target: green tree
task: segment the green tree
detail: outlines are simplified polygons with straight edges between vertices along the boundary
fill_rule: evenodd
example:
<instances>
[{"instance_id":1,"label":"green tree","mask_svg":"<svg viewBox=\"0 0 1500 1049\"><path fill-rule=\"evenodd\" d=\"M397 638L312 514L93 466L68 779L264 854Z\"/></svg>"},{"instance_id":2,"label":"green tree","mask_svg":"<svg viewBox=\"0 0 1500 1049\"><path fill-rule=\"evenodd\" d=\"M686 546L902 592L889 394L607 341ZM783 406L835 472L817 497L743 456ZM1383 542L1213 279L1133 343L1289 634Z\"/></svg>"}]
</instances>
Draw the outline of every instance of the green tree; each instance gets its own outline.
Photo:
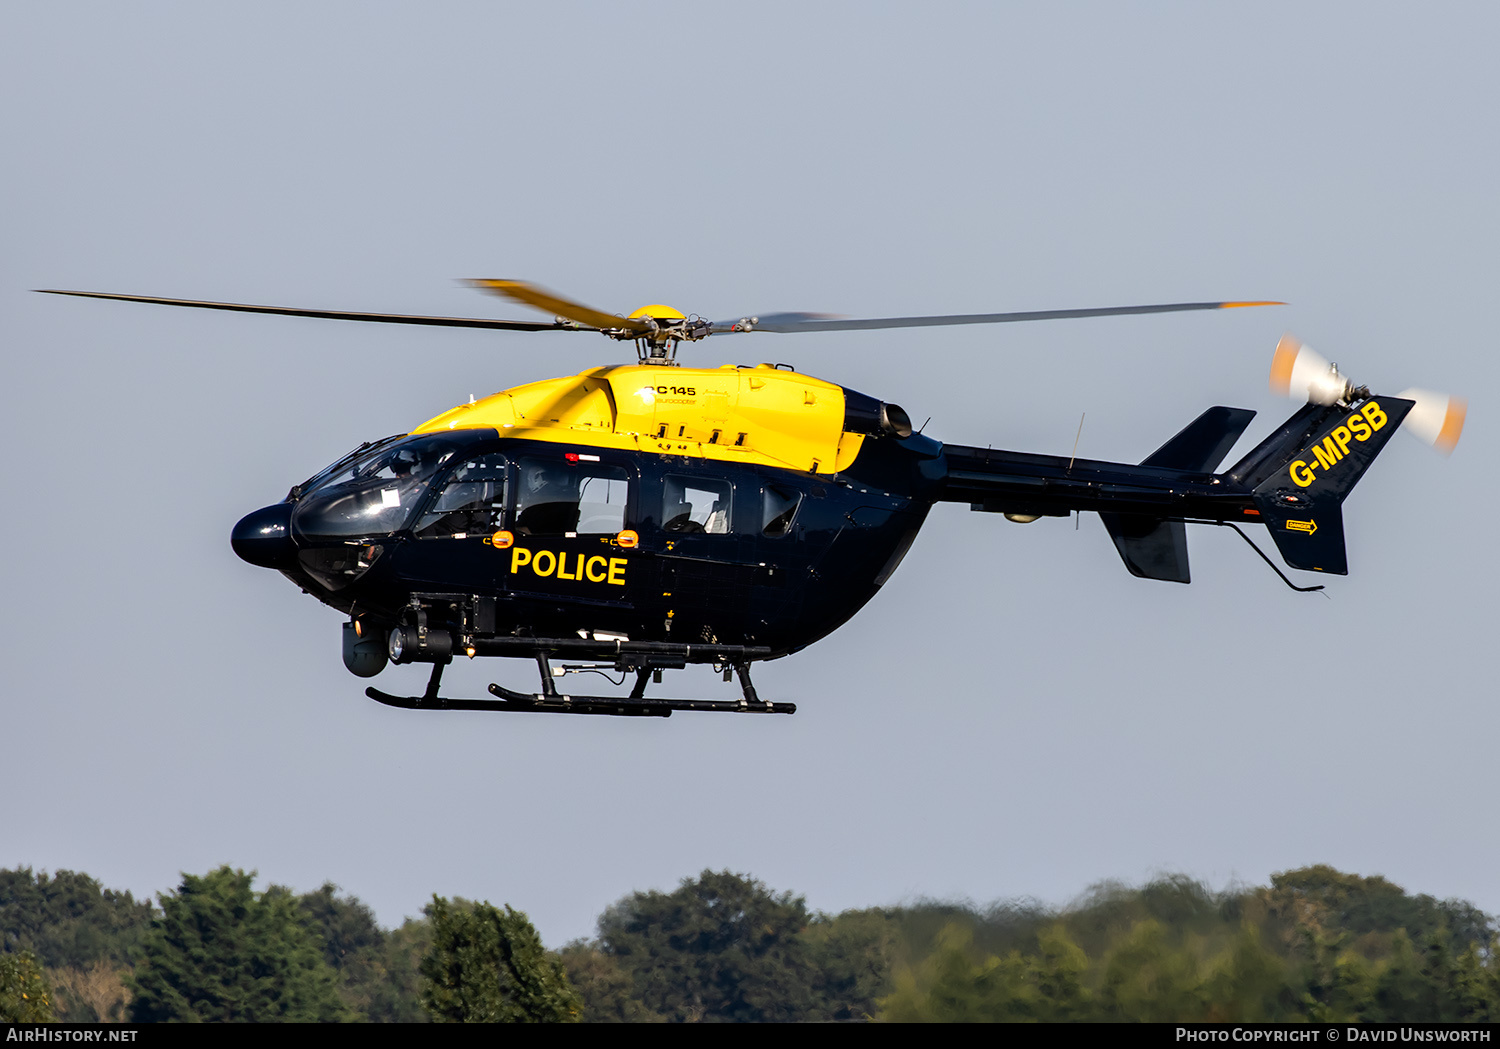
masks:
<instances>
[{"instance_id":1,"label":"green tree","mask_svg":"<svg viewBox=\"0 0 1500 1049\"><path fill-rule=\"evenodd\" d=\"M889 992L892 968L899 941L898 925L883 909L847 910L833 917L821 915L815 917L801 934L808 946L810 962L814 972L815 1003L808 1019L830 1021L854 1021L870 1019L876 1011L879 998Z\"/></svg>"},{"instance_id":2,"label":"green tree","mask_svg":"<svg viewBox=\"0 0 1500 1049\"><path fill-rule=\"evenodd\" d=\"M154 911L149 902L137 902L129 892L110 891L86 874L62 870L51 875L23 868L0 871L0 951L30 950L44 969L45 978L52 988L51 1005L55 1018L65 1022L96 1022L122 1019L129 996L124 979L149 930Z\"/></svg>"},{"instance_id":3,"label":"green tree","mask_svg":"<svg viewBox=\"0 0 1500 1049\"><path fill-rule=\"evenodd\" d=\"M1063 925L1057 922L1043 930L1039 937L1039 956L1033 972L1043 1009L1038 1019L1054 1022L1080 1021L1090 1018L1091 996L1086 986L1090 965L1086 954L1072 939Z\"/></svg>"},{"instance_id":4,"label":"green tree","mask_svg":"<svg viewBox=\"0 0 1500 1049\"><path fill-rule=\"evenodd\" d=\"M916 965L899 967L895 973L893 993L880 1001L879 1019L886 1022L939 1022L946 1023L1035 1021L1044 1010L1027 962L1017 950L1002 957L980 955L974 947L972 930L954 922L938 933L933 950Z\"/></svg>"},{"instance_id":5,"label":"green tree","mask_svg":"<svg viewBox=\"0 0 1500 1049\"><path fill-rule=\"evenodd\" d=\"M1403 928L1414 942L1425 942L1440 929L1459 934L1463 942L1487 943L1491 931L1484 915L1462 901L1439 902L1429 895L1410 896L1403 889L1379 876L1368 877L1344 873L1324 864L1274 874L1268 895L1274 910L1298 922L1343 930L1356 938L1370 934L1391 934Z\"/></svg>"},{"instance_id":6,"label":"green tree","mask_svg":"<svg viewBox=\"0 0 1500 1049\"><path fill-rule=\"evenodd\" d=\"M123 966L136 955L148 932L155 912L149 901L136 901L130 893L105 889L88 874L60 870L51 875L21 868L14 870L0 870L0 951L31 950L42 966L83 968L105 960Z\"/></svg>"},{"instance_id":7,"label":"green tree","mask_svg":"<svg viewBox=\"0 0 1500 1049\"><path fill-rule=\"evenodd\" d=\"M347 1017L336 990L336 975L303 925L294 896L276 888L257 895L252 889L253 875L224 866L202 877L185 875L178 891L161 896L162 916L154 922L140 963L132 979L131 1019L136 1022L191 1021L258 1022L293 1021L336 1021Z\"/></svg>"},{"instance_id":8,"label":"green tree","mask_svg":"<svg viewBox=\"0 0 1500 1049\"><path fill-rule=\"evenodd\" d=\"M1258 930L1250 923L1243 923L1234 938L1214 961L1212 974L1208 977L1209 1018L1215 1022L1260 1022L1286 1020L1295 1007L1296 997L1290 984L1293 974L1286 961L1264 947Z\"/></svg>"},{"instance_id":9,"label":"green tree","mask_svg":"<svg viewBox=\"0 0 1500 1049\"><path fill-rule=\"evenodd\" d=\"M1321 1023L1356 1021L1367 1012L1373 1002L1375 974L1367 960L1357 952L1348 949L1349 936L1337 930L1330 932L1318 926L1303 925L1299 930L1301 941L1292 943L1288 961L1289 967L1295 969L1290 978L1300 990L1300 1006L1308 1020Z\"/></svg>"},{"instance_id":10,"label":"green tree","mask_svg":"<svg viewBox=\"0 0 1500 1049\"><path fill-rule=\"evenodd\" d=\"M105 961L80 967L71 966L45 970L45 976L52 988L52 1004L57 1021L70 1023L104 1023L121 1022L127 1018L131 993L125 981L133 970Z\"/></svg>"},{"instance_id":11,"label":"green tree","mask_svg":"<svg viewBox=\"0 0 1500 1049\"><path fill-rule=\"evenodd\" d=\"M300 913L322 947L324 959L337 970L363 953L382 945L384 937L370 909L356 898L338 895L338 886L326 883L317 890L301 895L297 901Z\"/></svg>"},{"instance_id":12,"label":"green tree","mask_svg":"<svg viewBox=\"0 0 1500 1049\"><path fill-rule=\"evenodd\" d=\"M625 1023L662 1022L666 1019L651 1011L635 997L635 987L630 974L618 961L587 941L576 941L565 946L558 955L569 980L582 1002L581 1021L588 1023Z\"/></svg>"},{"instance_id":13,"label":"green tree","mask_svg":"<svg viewBox=\"0 0 1500 1049\"><path fill-rule=\"evenodd\" d=\"M1478 1019L1489 1016L1500 1002L1494 991L1496 957L1490 948L1495 936L1494 920L1464 900L1438 901L1427 895L1411 895L1383 878L1345 874L1323 864L1273 875L1271 887L1244 894L1248 909L1263 912L1265 928L1300 968L1301 996L1308 1018L1321 1021L1350 1020L1401 1021Z\"/></svg>"},{"instance_id":14,"label":"green tree","mask_svg":"<svg viewBox=\"0 0 1500 1049\"><path fill-rule=\"evenodd\" d=\"M880 1001L879 1019L888 1022L1060 1022L1090 1019L1091 998L1086 986L1089 970L1088 958L1060 924L1043 929L1038 939L1038 950L1028 955L1014 948L1001 957L977 950L970 928L953 922L938 934L933 950L915 965L897 965L893 980L894 992Z\"/></svg>"},{"instance_id":15,"label":"green tree","mask_svg":"<svg viewBox=\"0 0 1500 1049\"><path fill-rule=\"evenodd\" d=\"M562 964L547 952L526 915L506 906L503 912L486 902L469 906L436 896L428 910L432 925L433 945L420 967L425 983L421 1000L434 1020L441 1022L570 1022L579 1020L583 1005L570 985Z\"/></svg>"},{"instance_id":16,"label":"green tree","mask_svg":"<svg viewBox=\"0 0 1500 1049\"><path fill-rule=\"evenodd\" d=\"M44 978L41 967L30 951L0 954L0 1022L11 1023L36 1022L50 1022L54 1019L50 991Z\"/></svg>"},{"instance_id":17,"label":"green tree","mask_svg":"<svg viewBox=\"0 0 1500 1049\"><path fill-rule=\"evenodd\" d=\"M431 949L432 931L430 920L425 916L416 919L408 918L400 926L387 932L379 969L384 975L384 983L375 975L369 992L368 1019L377 1022L428 1022L430 1017L422 1002L420 967L421 961Z\"/></svg>"},{"instance_id":18,"label":"green tree","mask_svg":"<svg viewBox=\"0 0 1500 1049\"><path fill-rule=\"evenodd\" d=\"M327 882L317 890L298 896L297 904L305 925L322 949L324 959L338 975L340 997L356 1017L371 1022L426 1022L428 1017L421 1003L417 965L428 946L425 920L407 923L397 930L387 931L379 927L370 908L353 896L340 896L335 885ZM423 939L413 950L413 938Z\"/></svg>"},{"instance_id":19,"label":"green tree","mask_svg":"<svg viewBox=\"0 0 1500 1049\"><path fill-rule=\"evenodd\" d=\"M763 883L737 873L705 871L696 879L685 879L674 893L636 892L607 909L599 920L599 946L632 974L638 998L654 1013L676 1022L717 1021L758 1022L803 1020L816 1016L816 973L807 941L801 935L810 920L803 898L772 893Z\"/></svg>"},{"instance_id":20,"label":"green tree","mask_svg":"<svg viewBox=\"0 0 1500 1049\"><path fill-rule=\"evenodd\" d=\"M1487 951L1492 967L1487 971L1478 946L1471 942L1455 962L1448 994L1454 1018L1461 1022L1494 1022L1500 1018L1500 982L1495 966L1497 944L1492 940Z\"/></svg>"}]
</instances>

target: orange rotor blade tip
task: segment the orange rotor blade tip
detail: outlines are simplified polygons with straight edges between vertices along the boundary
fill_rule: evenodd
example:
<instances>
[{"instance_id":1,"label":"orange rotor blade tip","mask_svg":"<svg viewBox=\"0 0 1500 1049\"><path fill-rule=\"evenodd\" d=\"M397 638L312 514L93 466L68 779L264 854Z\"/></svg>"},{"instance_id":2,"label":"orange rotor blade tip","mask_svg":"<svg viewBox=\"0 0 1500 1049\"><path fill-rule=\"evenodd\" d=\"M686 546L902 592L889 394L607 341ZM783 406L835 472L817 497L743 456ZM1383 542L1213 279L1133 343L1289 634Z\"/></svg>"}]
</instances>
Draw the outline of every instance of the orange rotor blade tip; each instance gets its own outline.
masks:
<instances>
[{"instance_id":1,"label":"orange rotor blade tip","mask_svg":"<svg viewBox=\"0 0 1500 1049\"><path fill-rule=\"evenodd\" d=\"M1301 348L1301 343L1289 333L1283 336L1278 343L1270 370L1269 382L1271 390L1280 396L1289 396L1290 381L1296 358Z\"/></svg>"},{"instance_id":2,"label":"orange rotor blade tip","mask_svg":"<svg viewBox=\"0 0 1500 1049\"><path fill-rule=\"evenodd\" d=\"M1465 399L1451 396L1442 427L1434 443L1435 447L1444 455L1451 454L1459 439L1466 419L1467 403Z\"/></svg>"},{"instance_id":3,"label":"orange rotor blade tip","mask_svg":"<svg viewBox=\"0 0 1500 1049\"><path fill-rule=\"evenodd\" d=\"M1266 300L1262 301L1247 301L1225 302L1219 304L1220 308L1236 308L1253 307L1277 305L1285 305L1286 303L1282 301L1272 300Z\"/></svg>"}]
</instances>

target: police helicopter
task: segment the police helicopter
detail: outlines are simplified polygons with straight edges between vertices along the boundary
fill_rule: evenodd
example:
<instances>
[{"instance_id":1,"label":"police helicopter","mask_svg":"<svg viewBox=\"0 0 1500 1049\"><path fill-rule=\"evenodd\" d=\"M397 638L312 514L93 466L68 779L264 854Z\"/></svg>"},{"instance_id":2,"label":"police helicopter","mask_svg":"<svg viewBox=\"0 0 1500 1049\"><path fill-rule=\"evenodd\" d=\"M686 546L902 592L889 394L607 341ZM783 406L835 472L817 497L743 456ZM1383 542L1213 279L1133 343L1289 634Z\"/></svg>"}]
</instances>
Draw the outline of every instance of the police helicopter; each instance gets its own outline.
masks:
<instances>
[{"instance_id":1,"label":"police helicopter","mask_svg":"<svg viewBox=\"0 0 1500 1049\"><path fill-rule=\"evenodd\" d=\"M976 324L1222 309L1274 302L1206 302L1011 313L860 319L791 312L711 322L659 304L614 316L517 280L481 280L476 287L555 315L549 322L358 313L71 291L56 294L292 316L529 332L595 332L636 345L637 361L515 387L451 409L404 433L364 443L234 526L231 543L239 558L282 573L305 592L345 614L343 658L352 674L371 678L391 663L432 665L423 695L401 696L368 687L369 698L402 708L663 716L683 710L794 714L794 703L762 700L751 683L751 664L797 652L835 630L875 596L899 565L935 503L954 502L1019 523L1097 511L1128 570L1139 578L1189 583L1187 523L1233 528L1293 590L1294 585L1238 526L1262 524L1289 567L1328 574L1347 573L1341 503L1398 428L1451 452L1464 422L1464 401L1419 389L1379 396L1288 335L1277 345L1271 387L1306 403L1227 470L1218 467L1256 413L1239 408L1212 406L1138 465L947 444L917 432L901 406L776 365L687 368L676 361L678 345L717 336ZM525 694L492 683L488 700L441 696L442 669L459 655L534 658L541 690ZM737 700L648 698L647 685L688 664L709 664L741 687ZM609 671L636 676L628 697L564 694L555 680L570 672Z\"/></svg>"}]
</instances>

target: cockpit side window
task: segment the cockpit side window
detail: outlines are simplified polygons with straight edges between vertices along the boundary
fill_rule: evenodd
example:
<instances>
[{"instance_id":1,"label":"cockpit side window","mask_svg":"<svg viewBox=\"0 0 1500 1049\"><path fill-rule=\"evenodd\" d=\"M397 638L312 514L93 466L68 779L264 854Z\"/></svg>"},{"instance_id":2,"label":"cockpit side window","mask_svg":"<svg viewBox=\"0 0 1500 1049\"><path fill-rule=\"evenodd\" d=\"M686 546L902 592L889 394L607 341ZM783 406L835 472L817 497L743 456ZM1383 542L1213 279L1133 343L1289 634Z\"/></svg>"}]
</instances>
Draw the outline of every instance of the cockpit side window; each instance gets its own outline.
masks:
<instances>
[{"instance_id":1,"label":"cockpit side window","mask_svg":"<svg viewBox=\"0 0 1500 1049\"><path fill-rule=\"evenodd\" d=\"M520 460L517 477L515 530L525 535L615 534L625 528L629 481L626 469L594 461L575 461L526 457Z\"/></svg>"},{"instance_id":2,"label":"cockpit side window","mask_svg":"<svg viewBox=\"0 0 1500 1049\"><path fill-rule=\"evenodd\" d=\"M661 521L663 530L669 532L725 534L730 533L730 517L732 486L728 481L706 478L668 475L664 479Z\"/></svg>"},{"instance_id":3,"label":"cockpit side window","mask_svg":"<svg viewBox=\"0 0 1500 1049\"><path fill-rule=\"evenodd\" d=\"M417 522L415 533L419 539L476 537L490 535L503 527L507 459L500 453L460 459L441 482L435 498Z\"/></svg>"},{"instance_id":4,"label":"cockpit side window","mask_svg":"<svg viewBox=\"0 0 1500 1049\"><path fill-rule=\"evenodd\" d=\"M447 436L437 435L404 439L331 474L300 500L293 516L293 530L311 537L346 537L385 534L400 530L426 493L431 479L456 454L457 442Z\"/></svg>"},{"instance_id":5,"label":"cockpit side window","mask_svg":"<svg viewBox=\"0 0 1500 1049\"><path fill-rule=\"evenodd\" d=\"M331 483L344 483L354 478L361 464L378 456L390 445L405 438L402 433L373 442L365 442L293 489L294 493L300 495L305 494Z\"/></svg>"}]
</instances>

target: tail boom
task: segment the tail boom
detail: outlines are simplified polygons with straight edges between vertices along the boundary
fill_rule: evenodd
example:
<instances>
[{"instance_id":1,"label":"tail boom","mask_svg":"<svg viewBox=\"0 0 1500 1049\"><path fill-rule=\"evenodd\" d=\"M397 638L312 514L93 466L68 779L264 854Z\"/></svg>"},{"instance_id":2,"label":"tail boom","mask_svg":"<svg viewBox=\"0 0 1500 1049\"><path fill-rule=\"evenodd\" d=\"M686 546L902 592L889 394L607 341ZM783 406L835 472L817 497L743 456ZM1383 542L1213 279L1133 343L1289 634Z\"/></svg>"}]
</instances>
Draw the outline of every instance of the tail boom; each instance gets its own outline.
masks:
<instances>
[{"instance_id":1,"label":"tail boom","mask_svg":"<svg viewBox=\"0 0 1500 1049\"><path fill-rule=\"evenodd\" d=\"M1099 512L1127 568L1136 576L1188 583L1189 577L1184 523L1264 522L1288 566L1338 575L1347 573L1341 504L1414 404L1399 397L1367 396L1352 404L1306 405L1224 474L1212 471L1254 414L1241 409L1211 408L1140 465L945 444L946 471L937 500L968 503L972 510L1004 514L1019 521L1086 511Z\"/></svg>"}]
</instances>

